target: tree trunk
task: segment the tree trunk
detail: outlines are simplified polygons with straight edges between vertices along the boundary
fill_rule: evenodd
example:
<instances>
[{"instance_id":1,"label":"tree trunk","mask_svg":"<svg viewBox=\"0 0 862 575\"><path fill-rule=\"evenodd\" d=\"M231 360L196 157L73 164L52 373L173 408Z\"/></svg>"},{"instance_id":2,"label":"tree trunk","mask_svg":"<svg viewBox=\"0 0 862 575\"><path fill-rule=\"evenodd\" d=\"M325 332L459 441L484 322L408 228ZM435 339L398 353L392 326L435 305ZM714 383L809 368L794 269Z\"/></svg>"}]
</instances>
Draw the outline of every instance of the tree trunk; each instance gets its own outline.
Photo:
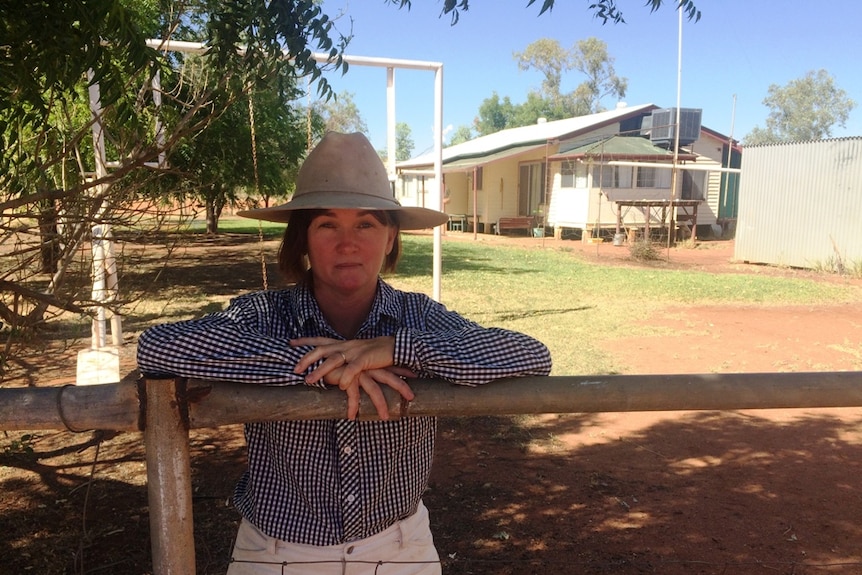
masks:
<instances>
[{"instance_id":1,"label":"tree trunk","mask_svg":"<svg viewBox=\"0 0 862 575\"><path fill-rule=\"evenodd\" d=\"M40 237L41 265L41 273L54 275L58 270L58 262L60 255L61 248L58 227L58 212L54 200L48 200L48 202L41 207L38 217L38 221Z\"/></svg>"},{"instance_id":2,"label":"tree trunk","mask_svg":"<svg viewBox=\"0 0 862 575\"><path fill-rule=\"evenodd\" d=\"M206 235L218 235L218 223L223 206L223 202L218 201L217 199L207 198L205 206L206 208Z\"/></svg>"}]
</instances>

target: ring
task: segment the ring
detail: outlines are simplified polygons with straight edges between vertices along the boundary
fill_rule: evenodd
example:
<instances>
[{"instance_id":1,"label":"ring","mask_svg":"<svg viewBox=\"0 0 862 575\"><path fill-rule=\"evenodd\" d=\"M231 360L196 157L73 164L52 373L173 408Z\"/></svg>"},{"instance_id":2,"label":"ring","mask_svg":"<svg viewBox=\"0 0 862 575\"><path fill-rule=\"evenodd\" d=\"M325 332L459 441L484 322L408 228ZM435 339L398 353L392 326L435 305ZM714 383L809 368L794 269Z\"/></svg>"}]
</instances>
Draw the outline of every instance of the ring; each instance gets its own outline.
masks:
<instances>
[{"instance_id":1,"label":"ring","mask_svg":"<svg viewBox=\"0 0 862 575\"><path fill-rule=\"evenodd\" d=\"M348 361L344 352L340 351L339 352L343 360L343 363L347 365Z\"/></svg>"}]
</instances>

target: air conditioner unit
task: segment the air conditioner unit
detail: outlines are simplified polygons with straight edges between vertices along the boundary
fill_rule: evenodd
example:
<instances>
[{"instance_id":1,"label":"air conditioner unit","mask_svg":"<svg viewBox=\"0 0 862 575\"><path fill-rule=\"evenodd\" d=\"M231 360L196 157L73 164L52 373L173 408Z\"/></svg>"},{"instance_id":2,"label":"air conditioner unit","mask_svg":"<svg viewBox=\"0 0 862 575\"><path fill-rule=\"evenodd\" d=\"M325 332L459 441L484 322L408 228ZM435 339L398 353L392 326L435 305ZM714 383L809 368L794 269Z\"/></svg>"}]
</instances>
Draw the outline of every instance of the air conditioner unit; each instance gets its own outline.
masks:
<instances>
[{"instance_id":1,"label":"air conditioner unit","mask_svg":"<svg viewBox=\"0 0 862 575\"><path fill-rule=\"evenodd\" d=\"M672 147L676 139L676 108L653 110L650 134L650 142L663 147ZM680 115L679 146L685 146L691 144L698 140L700 135L702 109L680 108Z\"/></svg>"}]
</instances>

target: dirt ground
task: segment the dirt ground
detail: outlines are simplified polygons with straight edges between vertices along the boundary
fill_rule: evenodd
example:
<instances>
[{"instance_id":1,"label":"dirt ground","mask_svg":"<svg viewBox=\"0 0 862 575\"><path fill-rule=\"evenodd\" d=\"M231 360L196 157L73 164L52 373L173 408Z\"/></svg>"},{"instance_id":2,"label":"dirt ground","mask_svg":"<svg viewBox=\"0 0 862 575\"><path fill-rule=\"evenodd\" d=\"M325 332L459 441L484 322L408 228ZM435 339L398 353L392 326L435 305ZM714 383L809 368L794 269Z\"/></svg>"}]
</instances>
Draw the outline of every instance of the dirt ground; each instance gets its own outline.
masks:
<instances>
[{"instance_id":1,"label":"dirt ground","mask_svg":"<svg viewBox=\"0 0 862 575\"><path fill-rule=\"evenodd\" d=\"M425 499L446 574L862 574L862 408L795 410L578 414L559 416L445 418L440 421L437 455L430 487ZM8 432L0 442L0 573L141 575L151 572L144 452L140 434L45 432ZM679 338L632 338L606 345L629 373L704 373L862 370L862 305L826 304L780 308L713 306L688 309ZM228 500L245 458L240 426L191 432L197 573L224 574L238 519ZM862 280L734 262L732 241L703 242L697 249L673 248L655 266L726 273L779 274L843 283L850 289L862 289ZM2 385L57 385L74 381L74 355L43 353ZM539 248L567 247L574 255L610 265L635 265L625 247L550 239L505 239L486 237L481 240L511 242ZM472 241L468 234L448 234L446 241ZM650 318L680 327L680 317ZM125 351L124 370L131 371L131 351Z\"/></svg>"}]
</instances>

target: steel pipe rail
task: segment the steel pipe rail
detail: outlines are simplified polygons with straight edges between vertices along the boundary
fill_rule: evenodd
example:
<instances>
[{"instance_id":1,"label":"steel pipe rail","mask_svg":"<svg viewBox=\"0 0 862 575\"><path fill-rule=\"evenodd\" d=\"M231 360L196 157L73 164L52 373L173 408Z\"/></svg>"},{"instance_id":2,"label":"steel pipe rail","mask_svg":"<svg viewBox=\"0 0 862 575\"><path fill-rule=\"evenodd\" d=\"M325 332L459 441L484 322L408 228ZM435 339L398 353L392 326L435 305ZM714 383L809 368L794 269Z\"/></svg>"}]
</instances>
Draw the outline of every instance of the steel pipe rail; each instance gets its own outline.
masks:
<instances>
[{"instance_id":1,"label":"steel pipe rail","mask_svg":"<svg viewBox=\"0 0 862 575\"><path fill-rule=\"evenodd\" d=\"M844 407L862 407L862 372L828 372L530 377L500 380L478 387L460 386L434 380L410 380L416 399L405 403L394 391L385 388L390 417L429 416L456 416L555 413ZM0 389L0 430L66 429L78 431L93 429L128 431L144 430L147 412L144 388L168 383L157 380L102 385ZM175 401L179 404L189 429L258 421L288 419L337 419L345 416L346 396L334 389L324 390L302 386L271 386L197 380L178 380ZM363 419L377 416L370 401L363 401L359 412Z\"/></svg>"}]
</instances>

